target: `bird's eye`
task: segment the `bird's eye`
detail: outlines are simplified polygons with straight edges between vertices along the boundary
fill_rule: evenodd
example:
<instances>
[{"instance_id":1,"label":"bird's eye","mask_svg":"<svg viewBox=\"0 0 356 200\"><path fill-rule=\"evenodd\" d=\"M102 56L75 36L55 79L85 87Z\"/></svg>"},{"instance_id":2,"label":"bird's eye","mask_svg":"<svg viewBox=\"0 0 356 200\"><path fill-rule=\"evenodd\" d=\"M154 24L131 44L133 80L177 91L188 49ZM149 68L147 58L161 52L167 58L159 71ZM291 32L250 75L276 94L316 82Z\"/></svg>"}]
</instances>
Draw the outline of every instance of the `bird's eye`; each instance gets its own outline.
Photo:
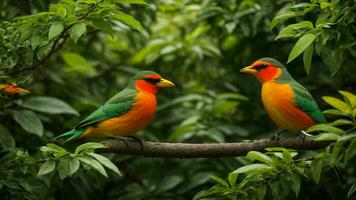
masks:
<instances>
[{"instance_id":1,"label":"bird's eye","mask_svg":"<svg viewBox=\"0 0 356 200\"><path fill-rule=\"evenodd\" d=\"M257 66L254 68L258 71L262 70L268 67L268 65L264 64L262 64Z\"/></svg>"},{"instance_id":2,"label":"bird's eye","mask_svg":"<svg viewBox=\"0 0 356 200\"><path fill-rule=\"evenodd\" d=\"M156 84L156 83L160 82L160 79L156 78L144 78L144 80L152 84Z\"/></svg>"}]
</instances>

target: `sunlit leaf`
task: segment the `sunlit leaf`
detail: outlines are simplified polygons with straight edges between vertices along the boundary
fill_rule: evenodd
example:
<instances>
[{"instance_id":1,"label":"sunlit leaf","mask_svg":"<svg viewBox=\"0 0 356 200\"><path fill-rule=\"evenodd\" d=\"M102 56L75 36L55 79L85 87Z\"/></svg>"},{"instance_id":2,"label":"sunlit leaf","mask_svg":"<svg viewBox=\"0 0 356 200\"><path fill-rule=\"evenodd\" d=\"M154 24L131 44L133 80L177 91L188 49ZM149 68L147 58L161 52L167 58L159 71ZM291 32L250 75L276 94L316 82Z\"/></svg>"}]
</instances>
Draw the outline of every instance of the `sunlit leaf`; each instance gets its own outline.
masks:
<instances>
[{"instance_id":1,"label":"sunlit leaf","mask_svg":"<svg viewBox=\"0 0 356 200\"><path fill-rule=\"evenodd\" d=\"M54 160L47 160L41 167L37 175L39 176L48 174L48 173L52 172L55 168L56 164Z\"/></svg>"},{"instance_id":2,"label":"sunlit leaf","mask_svg":"<svg viewBox=\"0 0 356 200\"><path fill-rule=\"evenodd\" d=\"M315 38L315 35L311 33L309 33L304 35L296 42L296 43L292 50L291 51L289 55L287 63L291 62L293 60L301 54L306 48L312 44Z\"/></svg>"}]
</instances>

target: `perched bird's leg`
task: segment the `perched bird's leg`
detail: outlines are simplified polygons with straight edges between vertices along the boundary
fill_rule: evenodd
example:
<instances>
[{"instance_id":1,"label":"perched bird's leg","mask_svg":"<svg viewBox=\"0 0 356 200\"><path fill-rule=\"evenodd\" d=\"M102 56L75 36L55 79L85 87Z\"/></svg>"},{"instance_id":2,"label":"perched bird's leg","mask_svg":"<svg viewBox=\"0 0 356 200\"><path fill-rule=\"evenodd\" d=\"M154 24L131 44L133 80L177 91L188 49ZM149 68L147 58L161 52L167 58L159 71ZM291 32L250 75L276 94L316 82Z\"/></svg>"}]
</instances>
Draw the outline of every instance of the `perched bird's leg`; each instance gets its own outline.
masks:
<instances>
[{"instance_id":1,"label":"perched bird's leg","mask_svg":"<svg viewBox=\"0 0 356 200\"><path fill-rule=\"evenodd\" d=\"M299 139L301 144L303 145L303 144L305 140L306 135L304 130L301 130L301 133L299 135Z\"/></svg>"},{"instance_id":2,"label":"perched bird's leg","mask_svg":"<svg viewBox=\"0 0 356 200\"><path fill-rule=\"evenodd\" d=\"M279 136L287 131L285 129L281 129L283 130L280 130L273 135L271 136L271 140L279 141L277 140L279 140Z\"/></svg>"},{"instance_id":3,"label":"perched bird's leg","mask_svg":"<svg viewBox=\"0 0 356 200\"><path fill-rule=\"evenodd\" d=\"M145 141L143 139L135 137L136 136L128 136L128 138L130 138L140 143L141 151L144 149L143 142Z\"/></svg>"},{"instance_id":4,"label":"perched bird's leg","mask_svg":"<svg viewBox=\"0 0 356 200\"><path fill-rule=\"evenodd\" d=\"M127 143L128 138L127 137L115 136L109 136L105 138L112 139L120 140L125 143L126 147L129 148L128 141Z\"/></svg>"}]
</instances>

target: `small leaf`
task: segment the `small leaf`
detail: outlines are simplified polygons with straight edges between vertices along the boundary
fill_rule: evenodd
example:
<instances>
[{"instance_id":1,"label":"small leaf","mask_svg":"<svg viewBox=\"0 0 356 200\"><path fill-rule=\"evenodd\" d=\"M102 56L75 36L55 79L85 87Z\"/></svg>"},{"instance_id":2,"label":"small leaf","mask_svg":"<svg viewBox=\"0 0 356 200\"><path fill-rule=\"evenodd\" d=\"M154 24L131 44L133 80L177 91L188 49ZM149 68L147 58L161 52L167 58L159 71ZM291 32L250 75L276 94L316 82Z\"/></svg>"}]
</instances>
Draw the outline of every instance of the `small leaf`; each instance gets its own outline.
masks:
<instances>
[{"instance_id":1,"label":"small leaf","mask_svg":"<svg viewBox=\"0 0 356 200\"><path fill-rule=\"evenodd\" d=\"M343 135L345 132L341 129L328 124L317 124L313 126L309 128L308 128L307 132L322 131L327 132L334 133L338 135Z\"/></svg>"},{"instance_id":2,"label":"small leaf","mask_svg":"<svg viewBox=\"0 0 356 200\"><path fill-rule=\"evenodd\" d=\"M89 155L93 157L97 160L103 165L107 168L113 171L119 175L121 176L121 174L119 170L116 165L115 165L107 158L101 155L94 153L89 153Z\"/></svg>"},{"instance_id":3,"label":"small leaf","mask_svg":"<svg viewBox=\"0 0 356 200\"><path fill-rule=\"evenodd\" d=\"M216 182L228 188L229 188L229 184L224 180L219 177L214 175L210 175L211 180L212 179Z\"/></svg>"},{"instance_id":4,"label":"small leaf","mask_svg":"<svg viewBox=\"0 0 356 200\"><path fill-rule=\"evenodd\" d=\"M321 2L320 3L320 7L321 9L325 9L325 8L329 7L330 3L325 1Z\"/></svg>"},{"instance_id":5,"label":"small leaf","mask_svg":"<svg viewBox=\"0 0 356 200\"><path fill-rule=\"evenodd\" d=\"M122 12L119 12L115 14L115 18L120 21L124 23L132 26L138 30L141 31L142 29L142 27L139 21L138 21L133 17L127 14Z\"/></svg>"},{"instance_id":6,"label":"small leaf","mask_svg":"<svg viewBox=\"0 0 356 200\"><path fill-rule=\"evenodd\" d=\"M15 110L17 111L13 111L13 116L16 122L27 132L35 134L39 136L43 136L43 126L41 121L35 113L31 111L27 110Z\"/></svg>"},{"instance_id":7,"label":"small leaf","mask_svg":"<svg viewBox=\"0 0 356 200\"><path fill-rule=\"evenodd\" d=\"M87 156L81 156L79 157L78 155L77 159L91 167L93 169L97 171L101 174L106 177L108 177L108 176L105 169L104 168L98 161L91 157Z\"/></svg>"},{"instance_id":8,"label":"small leaf","mask_svg":"<svg viewBox=\"0 0 356 200\"><path fill-rule=\"evenodd\" d=\"M64 27L62 23L60 22L56 22L52 24L49 29L48 36L48 40L51 40L61 34L61 33L64 29Z\"/></svg>"},{"instance_id":9,"label":"small leaf","mask_svg":"<svg viewBox=\"0 0 356 200\"><path fill-rule=\"evenodd\" d=\"M312 176L315 182L318 183L319 183L319 181L322 170L324 164L323 159L317 159L313 161L311 167Z\"/></svg>"},{"instance_id":10,"label":"small leaf","mask_svg":"<svg viewBox=\"0 0 356 200\"><path fill-rule=\"evenodd\" d=\"M310 70L312 60L313 52L313 44L310 44L305 50L303 54L303 61L305 69L307 73L308 75Z\"/></svg>"},{"instance_id":11,"label":"small leaf","mask_svg":"<svg viewBox=\"0 0 356 200\"><path fill-rule=\"evenodd\" d=\"M351 108L355 108L356 106L356 95L353 94L349 92L340 90L339 93L342 94L345 100L346 101L350 104Z\"/></svg>"},{"instance_id":12,"label":"small leaf","mask_svg":"<svg viewBox=\"0 0 356 200\"><path fill-rule=\"evenodd\" d=\"M228 179L230 186L236 185L236 181L238 177L238 174L236 173L229 173L228 178Z\"/></svg>"},{"instance_id":13,"label":"small leaf","mask_svg":"<svg viewBox=\"0 0 356 200\"><path fill-rule=\"evenodd\" d=\"M296 36L297 35L297 31L292 28L287 27L283 29L279 32L279 33L275 39L276 40L283 38L287 38Z\"/></svg>"},{"instance_id":14,"label":"small leaf","mask_svg":"<svg viewBox=\"0 0 356 200\"><path fill-rule=\"evenodd\" d=\"M9 131L1 124L0 125L0 142L1 146L0 147L7 148L14 148L15 146L15 141L13 137Z\"/></svg>"},{"instance_id":15,"label":"small leaf","mask_svg":"<svg viewBox=\"0 0 356 200\"><path fill-rule=\"evenodd\" d=\"M77 42L82 35L86 33L86 24L82 22L75 24L69 31L70 37L76 44Z\"/></svg>"},{"instance_id":16,"label":"small leaf","mask_svg":"<svg viewBox=\"0 0 356 200\"><path fill-rule=\"evenodd\" d=\"M341 136L333 133L332 133L322 133L318 135L313 138L313 140L318 141L323 141L338 140L340 137Z\"/></svg>"},{"instance_id":17,"label":"small leaf","mask_svg":"<svg viewBox=\"0 0 356 200\"><path fill-rule=\"evenodd\" d=\"M327 96L323 96L322 99L327 103L337 109L345 113L349 113L350 111L350 110L346 103L344 102L339 99L333 97Z\"/></svg>"},{"instance_id":18,"label":"small leaf","mask_svg":"<svg viewBox=\"0 0 356 200\"><path fill-rule=\"evenodd\" d=\"M269 170L272 168L268 165L264 164L253 164L249 165L243 166L239 168L232 172L233 173L246 173L257 170Z\"/></svg>"},{"instance_id":19,"label":"small leaf","mask_svg":"<svg viewBox=\"0 0 356 200\"><path fill-rule=\"evenodd\" d=\"M38 176L45 175L51 172L55 169L56 164L54 160L47 160L41 167L37 175Z\"/></svg>"},{"instance_id":20,"label":"small leaf","mask_svg":"<svg viewBox=\"0 0 356 200\"><path fill-rule=\"evenodd\" d=\"M35 97L31 97L24 101L20 106L33 110L46 113L53 114L71 114L79 116L79 113L73 108L62 100L52 97L41 96L37 96Z\"/></svg>"},{"instance_id":21,"label":"small leaf","mask_svg":"<svg viewBox=\"0 0 356 200\"><path fill-rule=\"evenodd\" d=\"M121 3L136 4L148 4L143 0L114 0L114 2Z\"/></svg>"},{"instance_id":22,"label":"small leaf","mask_svg":"<svg viewBox=\"0 0 356 200\"><path fill-rule=\"evenodd\" d=\"M87 142L89 143L85 143L78 146L75 151L75 154L77 154L85 150L91 149L89 150L91 150L99 148L106 148L106 146L101 143L91 142Z\"/></svg>"},{"instance_id":23,"label":"small leaf","mask_svg":"<svg viewBox=\"0 0 356 200\"><path fill-rule=\"evenodd\" d=\"M80 55L76 53L67 52L63 52L61 55L63 59L68 66L65 70L68 73L76 73L88 76L95 76L97 73L96 69L93 66L93 65L88 62L85 58Z\"/></svg>"},{"instance_id":24,"label":"small leaf","mask_svg":"<svg viewBox=\"0 0 356 200\"><path fill-rule=\"evenodd\" d=\"M270 165L272 163L272 159L268 156L260 152L256 151L251 151L245 156L248 158L253 160L257 160L265 163Z\"/></svg>"},{"instance_id":25,"label":"small leaf","mask_svg":"<svg viewBox=\"0 0 356 200\"><path fill-rule=\"evenodd\" d=\"M308 46L312 44L315 38L315 35L311 33L310 33L303 35L296 43L289 55L287 64L293 60L301 54Z\"/></svg>"},{"instance_id":26,"label":"small leaf","mask_svg":"<svg viewBox=\"0 0 356 200\"><path fill-rule=\"evenodd\" d=\"M58 167L58 170L57 168L59 175L60 179L62 180L69 176L70 176L70 167L69 165L70 159L68 158L63 157L65 158L60 159Z\"/></svg>"},{"instance_id":27,"label":"small leaf","mask_svg":"<svg viewBox=\"0 0 356 200\"><path fill-rule=\"evenodd\" d=\"M291 174L292 184L291 186L293 191L295 193L297 200L298 198L298 197L300 189L301 184L301 180L298 175L294 174Z\"/></svg>"},{"instance_id":28,"label":"small leaf","mask_svg":"<svg viewBox=\"0 0 356 200\"><path fill-rule=\"evenodd\" d=\"M266 185L260 185L262 186L258 187L257 192L257 200L263 200L265 199L266 191Z\"/></svg>"},{"instance_id":29,"label":"small leaf","mask_svg":"<svg viewBox=\"0 0 356 200\"><path fill-rule=\"evenodd\" d=\"M297 13L292 11L288 11L286 12L285 12L275 17L272 21L270 27L270 29L272 29L281 22L290 18L298 16L297 15Z\"/></svg>"},{"instance_id":30,"label":"small leaf","mask_svg":"<svg viewBox=\"0 0 356 200\"><path fill-rule=\"evenodd\" d=\"M349 190L347 196L347 198L350 198L356 191L356 183L352 185Z\"/></svg>"},{"instance_id":31,"label":"small leaf","mask_svg":"<svg viewBox=\"0 0 356 200\"><path fill-rule=\"evenodd\" d=\"M67 175L71 176L79 169L80 165L80 161L75 158L71 158L68 164L69 172L69 174Z\"/></svg>"}]
</instances>

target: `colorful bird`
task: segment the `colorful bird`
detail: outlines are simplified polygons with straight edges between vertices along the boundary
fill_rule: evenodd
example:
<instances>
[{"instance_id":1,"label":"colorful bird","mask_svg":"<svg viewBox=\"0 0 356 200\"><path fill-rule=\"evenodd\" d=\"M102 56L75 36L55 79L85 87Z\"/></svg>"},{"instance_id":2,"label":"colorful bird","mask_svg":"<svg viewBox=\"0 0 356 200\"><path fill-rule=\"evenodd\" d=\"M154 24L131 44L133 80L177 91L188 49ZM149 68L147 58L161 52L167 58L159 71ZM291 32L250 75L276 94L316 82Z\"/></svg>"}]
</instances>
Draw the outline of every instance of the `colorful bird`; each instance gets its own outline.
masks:
<instances>
[{"instance_id":1,"label":"colorful bird","mask_svg":"<svg viewBox=\"0 0 356 200\"><path fill-rule=\"evenodd\" d=\"M11 83L9 84L0 84L0 92L2 92L13 95L14 94L21 94L26 93L26 94L30 93L29 91L17 86L15 83Z\"/></svg>"},{"instance_id":2,"label":"colorful bird","mask_svg":"<svg viewBox=\"0 0 356 200\"><path fill-rule=\"evenodd\" d=\"M264 106L271 119L276 123L278 127L293 133L299 133L303 130L306 130L315 124L327 122L326 120L312 96L303 86L293 79L291 75L288 72L285 66L278 61L272 58L262 58L251 65L240 70L240 72L254 75L262 84L262 91L261 95Z\"/></svg>"},{"instance_id":3,"label":"colorful bird","mask_svg":"<svg viewBox=\"0 0 356 200\"><path fill-rule=\"evenodd\" d=\"M160 87L171 87L176 86L171 81L164 79L158 74L152 71L140 71L130 81L127 87L118 93L110 99L99 108L78 124L70 131L58 136L53 139L66 138L66 142L83 137L90 137L131 136L148 125L154 117L156 109L156 94Z\"/></svg>"}]
</instances>

